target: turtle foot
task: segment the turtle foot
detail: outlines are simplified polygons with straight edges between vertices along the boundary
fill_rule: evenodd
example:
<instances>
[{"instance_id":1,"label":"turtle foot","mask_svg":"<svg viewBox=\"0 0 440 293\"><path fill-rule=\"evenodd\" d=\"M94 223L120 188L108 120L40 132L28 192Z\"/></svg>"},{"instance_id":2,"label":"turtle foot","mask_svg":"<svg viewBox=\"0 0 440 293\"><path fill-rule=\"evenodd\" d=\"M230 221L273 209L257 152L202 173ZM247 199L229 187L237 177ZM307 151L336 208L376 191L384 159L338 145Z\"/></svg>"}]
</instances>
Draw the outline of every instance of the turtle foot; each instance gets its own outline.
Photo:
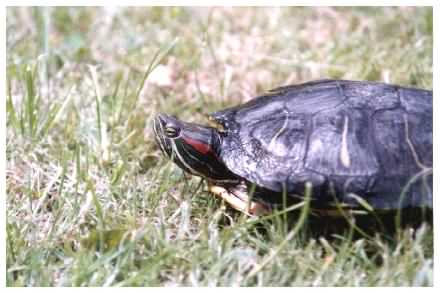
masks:
<instances>
[{"instance_id":1,"label":"turtle foot","mask_svg":"<svg viewBox=\"0 0 440 293\"><path fill-rule=\"evenodd\" d=\"M250 198L246 191L239 187L235 188L227 189L221 186L210 184L208 184L208 190L215 195L220 197L237 210L246 214L250 216L258 216L267 215L271 210L269 206L259 202L250 200Z\"/></svg>"}]
</instances>

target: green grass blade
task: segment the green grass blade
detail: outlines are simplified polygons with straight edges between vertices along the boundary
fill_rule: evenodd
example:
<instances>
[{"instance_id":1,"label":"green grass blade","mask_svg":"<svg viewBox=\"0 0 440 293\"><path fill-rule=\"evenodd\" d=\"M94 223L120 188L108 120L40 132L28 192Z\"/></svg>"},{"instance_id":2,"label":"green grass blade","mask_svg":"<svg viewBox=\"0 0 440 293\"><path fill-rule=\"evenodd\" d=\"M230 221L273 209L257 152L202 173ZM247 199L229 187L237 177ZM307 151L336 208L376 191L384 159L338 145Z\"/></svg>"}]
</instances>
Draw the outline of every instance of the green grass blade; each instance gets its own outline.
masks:
<instances>
[{"instance_id":1,"label":"green grass blade","mask_svg":"<svg viewBox=\"0 0 440 293\"><path fill-rule=\"evenodd\" d=\"M27 93L25 103L25 116L27 120L28 135L32 138L34 137L34 132L36 123L36 114L38 110L36 106L35 99L36 101L36 96L34 85L34 76L32 71L28 66L25 71L26 87Z\"/></svg>"},{"instance_id":2,"label":"green grass blade","mask_svg":"<svg viewBox=\"0 0 440 293\"><path fill-rule=\"evenodd\" d=\"M163 60L175 46L179 40L179 38L175 38L172 42L165 47L162 47L158 49L149 64L146 71L145 72L138 89L135 96L136 97L136 101L138 101L140 93L144 86L145 82L150 74Z\"/></svg>"},{"instance_id":3,"label":"green grass blade","mask_svg":"<svg viewBox=\"0 0 440 293\"><path fill-rule=\"evenodd\" d=\"M284 240L280 243L278 247L271 252L267 257L265 257L261 263L256 265L247 275L246 278L248 279L253 277L272 261L280 252L298 233L305 223L309 212L310 204L312 189L312 184L309 182L307 182L305 187L304 204L297 222L293 229L287 234Z\"/></svg>"},{"instance_id":4,"label":"green grass blade","mask_svg":"<svg viewBox=\"0 0 440 293\"><path fill-rule=\"evenodd\" d=\"M46 136L48 132L53 125L53 124L58 122L60 121L63 114L68 105L70 104L72 95L70 94L74 86L72 86L69 90L69 91L64 101L61 105L57 103L51 106L46 115L46 119L45 119L37 133L38 137L42 138Z\"/></svg>"},{"instance_id":5,"label":"green grass blade","mask_svg":"<svg viewBox=\"0 0 440 293\"><path fill-rule=\"evenodd\" d=\"M7 125L10 125L15 128L18 129L20 128L20 125L18 121L16 109L14 108L11 91L11 81L8 77L8 88L7 86L8 93L6 101L6 108L8 115Z\"/></svg>"}]
</instances>

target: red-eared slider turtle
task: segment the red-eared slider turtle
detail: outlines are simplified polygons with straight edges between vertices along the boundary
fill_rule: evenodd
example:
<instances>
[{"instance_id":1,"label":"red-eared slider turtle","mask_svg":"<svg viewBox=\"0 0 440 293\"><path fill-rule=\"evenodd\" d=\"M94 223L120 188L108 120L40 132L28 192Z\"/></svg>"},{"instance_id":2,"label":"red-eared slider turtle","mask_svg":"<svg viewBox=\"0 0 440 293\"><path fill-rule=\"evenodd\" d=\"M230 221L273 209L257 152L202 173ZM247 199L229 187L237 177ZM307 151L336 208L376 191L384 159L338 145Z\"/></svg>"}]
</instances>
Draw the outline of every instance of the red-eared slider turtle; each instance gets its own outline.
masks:
<instances>
[{"instance_id":1,"label":"red-eared slider turtle","mask_svg":"<svg viewBox=\"0 0 440 293\"><path fill-rule=\"evenodd\" d=\"M432 91L373 82L338 80L321 80L277 88L244 104L213 113L209 116L219 127L215 128L181 121L176 118L163 114L158 115L153 123L156 140L161 150L185 171L204 178L208 181L210 191L220 196L238 210L252 215L264 213L283 202L283 196L293 203L304 197L305 183L309 181L312 185L311 206L319 210L334 209L335 203L350 209L367 207L382 210L418 207L432 208ZM256 191L250 203L248 194L251 189Z\"/></svg>"}]
</instances>

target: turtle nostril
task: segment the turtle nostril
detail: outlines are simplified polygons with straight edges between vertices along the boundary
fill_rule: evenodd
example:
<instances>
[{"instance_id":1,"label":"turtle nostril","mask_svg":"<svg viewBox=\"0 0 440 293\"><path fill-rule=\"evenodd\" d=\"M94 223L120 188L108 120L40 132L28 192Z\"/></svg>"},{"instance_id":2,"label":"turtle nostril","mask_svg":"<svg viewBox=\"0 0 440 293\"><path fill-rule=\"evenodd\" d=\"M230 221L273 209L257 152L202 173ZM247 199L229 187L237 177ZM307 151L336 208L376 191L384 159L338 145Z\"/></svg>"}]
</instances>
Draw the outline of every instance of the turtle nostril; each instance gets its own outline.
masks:
<instances>
[{"instance_id":1,"label":"turtle nostril","mask_svg":"<svg viewBox=\"0 0 440 293\"><path fill-rule=\"evenodd\" d=\"M159 114L156 116L156 120L159 122L160 122L161 125L164 126L166 125L166 116L163 115L163 114Z\"/></svg>"}]
</instances>

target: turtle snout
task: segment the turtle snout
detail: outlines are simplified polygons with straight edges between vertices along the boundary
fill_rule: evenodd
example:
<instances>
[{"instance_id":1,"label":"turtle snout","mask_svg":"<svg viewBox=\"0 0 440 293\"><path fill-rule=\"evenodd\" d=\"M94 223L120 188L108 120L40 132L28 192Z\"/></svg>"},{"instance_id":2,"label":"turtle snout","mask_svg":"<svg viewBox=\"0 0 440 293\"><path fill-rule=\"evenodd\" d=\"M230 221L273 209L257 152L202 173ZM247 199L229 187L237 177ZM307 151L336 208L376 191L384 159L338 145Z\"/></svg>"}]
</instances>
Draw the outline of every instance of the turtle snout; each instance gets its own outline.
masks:
<instances>
[{"instance_id":1,"label":"turtle snout","mask_svg":"<svg viewBox=\"0 0 440 293\"><path fill-rule=\"evenodd\" d=\"M163 127L165 127L167 123L168 117L168 115L164 114L158 114L154 119L154 123L158 123Z\"/></svg>"},{"instance_id":2,"label":"turtle snout","mask_svg":"<svg viewBox=\"0 0 440 293\"><path fill-rule=\"evenodd\" d=\"M171 156L172 150L171 152L171 147L169 141L165 138L167 138L166 130L167 120L166 121L167 115L162 114L158 114L153 120L153 130L155 135L154 136L155 139L157 144L160 148L163 153L168 156Z\"/></svg>"},{"instance_id":3,"label":"turtle snout","mask_svg":"<svg viewBox=\"0 0 440 293\"><path fill-rule=\"evenodd\" d=\"M155 119L156 120L160 123L162 127L180 127L181 123L176 117L170 115L164 114L160 113L162 114L158 114Z\"/></svg>"}]
</instances>

